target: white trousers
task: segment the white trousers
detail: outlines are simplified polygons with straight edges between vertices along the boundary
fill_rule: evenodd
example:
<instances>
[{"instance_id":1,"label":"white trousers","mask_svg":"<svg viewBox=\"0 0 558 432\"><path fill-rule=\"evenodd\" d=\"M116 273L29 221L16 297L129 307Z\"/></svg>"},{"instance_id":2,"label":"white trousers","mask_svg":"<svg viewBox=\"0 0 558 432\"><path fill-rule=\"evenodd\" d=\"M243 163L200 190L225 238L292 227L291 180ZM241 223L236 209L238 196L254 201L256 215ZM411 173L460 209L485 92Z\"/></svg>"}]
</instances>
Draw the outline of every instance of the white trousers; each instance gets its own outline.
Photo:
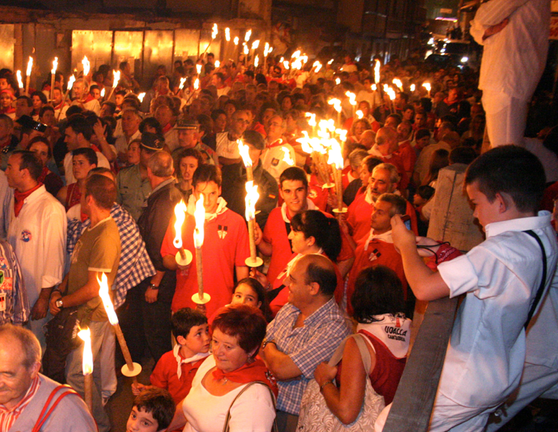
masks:
<instances>
[{"instance_id":1,"label":"white trousers","mask_svg":"<svg viewBox=\"0 0 558 432\"><path fill-rule=\"evenodd\" d=\"M482 104L486 114L486 126L491 145L493 147L509 144L513 144L523 146L523 140L527 118L528 106L527 102L514 98L502 92L498 92L489 90L483 90Z\"/></svg>"}]
</instances>

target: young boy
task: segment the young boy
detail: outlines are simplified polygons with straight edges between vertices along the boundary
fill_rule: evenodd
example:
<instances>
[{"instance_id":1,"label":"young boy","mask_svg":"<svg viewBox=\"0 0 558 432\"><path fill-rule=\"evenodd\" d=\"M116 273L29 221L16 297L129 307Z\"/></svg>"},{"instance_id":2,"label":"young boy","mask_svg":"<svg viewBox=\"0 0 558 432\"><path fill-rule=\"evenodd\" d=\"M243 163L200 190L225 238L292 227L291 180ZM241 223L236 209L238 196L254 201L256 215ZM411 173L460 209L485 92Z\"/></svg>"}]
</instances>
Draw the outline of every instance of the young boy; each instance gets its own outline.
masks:
<instances>
[{"instance_id":1,"label":"young boy","mask_svg":"<svg viewBox=\"0 0 558 432\"><path fill-rule=\"evenodd\" d=\"M126 432L158 432L166 430L171 422L175 412L175 404L169 392L160 388L153 387L146 388L135 398L133 407L127 422Z\"/></svg>"},{"instance_id":2,"label":"young boy","mask_svg":"<svg viewBox=\"0 0 558 432\"><path fill-rule=\"evenodd\" d=\"M194 375L203 361L209 354L210 338L207 318L202 312L188 308L184 308L177 311L171 318L171 328L177 343L172 351L167 352L161 357L152 373L150 378L152 386L145 386L141 384L133 385L132 390L136 396L146 388L156 387L168 390L176 404L182 401L190 391Z\"/></svg>"},{"instance_id":3,"label":"young boy","mask_svg":"<svg viewBox=\"0 0 558 432\"><path fill-rule=\"evenodd\" d=\"M467 193L475 208L474 215L485 230L487 239L467 254L440 265L435 273L428 269L418 254L414 234L406 229L399 216L392 218L392 234L395 245L401 252L406 277L417 299L429 301L448 296L453 297L465 294L455 319L432 414L430 431L446 430L483 430L488 417L518 386L525 358L525 326L537 305L536 296L543 279L543 247L546 258L546 279L543 286L548 287L556 269L557 251L556 237L550 224L550 212L536 212L545 186L544 170L535 155L518 146L502 146L483 154L469 166L465 179Z\"/></svg>"}]
</instances>

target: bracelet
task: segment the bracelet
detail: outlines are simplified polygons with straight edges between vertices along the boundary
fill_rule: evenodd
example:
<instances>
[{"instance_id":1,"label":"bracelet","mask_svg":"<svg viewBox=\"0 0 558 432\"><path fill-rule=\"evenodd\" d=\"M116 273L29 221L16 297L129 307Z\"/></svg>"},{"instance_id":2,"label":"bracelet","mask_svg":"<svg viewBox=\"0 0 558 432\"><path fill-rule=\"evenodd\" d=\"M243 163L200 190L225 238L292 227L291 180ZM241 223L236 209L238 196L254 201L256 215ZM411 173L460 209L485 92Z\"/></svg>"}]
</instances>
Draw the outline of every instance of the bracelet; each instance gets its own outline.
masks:
<instances>
[{"instance_id":1,"label":"bracelet","mask_svg":"<svg viewBox=\"0 0 558 432\"><path fill-rule=\"evenodd\" d=\"M150 284L150 288L153 290L158 290L159 288L160 287L153 284Z\"/></svg>"},{"instance_id":2,"label":"bracelet","mask_svg":"<svg viewBox=\"0 0 558 432\"><path fill-rule=\"evenodd\" d=\"M277 345L275 341L273 340L265 340L262 345L262 349L266 349L264 348L269 344L274 344L277 348Z\"/></svg>"},{"instance_id":3,"label":"bracelet","mask_svg":"<svg viewBox=\"0 0 558 432\"><path fill-rule=\"evenodd\" d=\"M329 380L325 382L320 386L320 391L323 391L323 388L329 384L334 385L333 381L331 380Z\"/></svg>"}]
</instances>

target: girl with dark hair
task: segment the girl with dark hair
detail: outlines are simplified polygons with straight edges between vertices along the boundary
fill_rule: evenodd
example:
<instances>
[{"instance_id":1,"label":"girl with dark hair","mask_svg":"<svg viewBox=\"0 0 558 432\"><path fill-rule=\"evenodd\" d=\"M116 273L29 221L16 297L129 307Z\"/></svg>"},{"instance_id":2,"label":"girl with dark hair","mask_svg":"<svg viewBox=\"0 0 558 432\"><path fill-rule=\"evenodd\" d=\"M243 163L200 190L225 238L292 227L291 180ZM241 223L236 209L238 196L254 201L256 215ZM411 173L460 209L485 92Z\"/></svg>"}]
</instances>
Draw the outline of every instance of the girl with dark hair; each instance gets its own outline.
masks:
<instances>
[{"instance_id":1,"label":"girl with dark hair","mask_svg":"<svg viewBox=\"0 0 558 432\"><path fill-rule=\"evenodd\" d=\"M335 264L341 249L341 235L338 221L317 210L308 210L293 217L291 221L291 230L288 237L292 245L293 257L282 272L278 275L275 281L268 281L265 275L256 271L252 271L252 276L257 278L270 293L270 307L274 316L287 301L289 291L284 282L290 270L294 264L301 256L309 254L320 254L326 256ZM336 266L338 285L335 294L337 301L341 301L343 293L343 282L340 274Z\"/></svg>"},{"instance_id":2,"label":"girl with dark hair","mask_svg":"<svg viewBox=\"0 0 558 432\"><path fill-rule=\"evenodd\" d=\"M246 304L258 308L262 313L269 324L273 318L267 297L267 293L261 283L255 278L248 277L239 281L234 288L232 297L231 304Z\"/></svg>"},{"instance_id":3,"label":"girl with dark hair","mask_svg":"<svg viewBox=\"0 0 558 432\"><path fill-rule=\"evenodd\" d=\"M371 359L371 371L367 377L360 352L354 339L349 339L344 348L341 367L333 367L324 362L317 367L314 375L329 409L343 424L350 424L359 416L364 399L366 379L370 379L372 387L376 393L384 397L386 405L392 402L396 390L406 363L406 357L409 346L411 321L403 315L404 306L402 285L395 272L384 265L365 269L358 275L351 301L354 311L354 317L357 322L357 332L364 337ZM334 378L338 384L334 384Z\"/></svg>"}]
</instances>

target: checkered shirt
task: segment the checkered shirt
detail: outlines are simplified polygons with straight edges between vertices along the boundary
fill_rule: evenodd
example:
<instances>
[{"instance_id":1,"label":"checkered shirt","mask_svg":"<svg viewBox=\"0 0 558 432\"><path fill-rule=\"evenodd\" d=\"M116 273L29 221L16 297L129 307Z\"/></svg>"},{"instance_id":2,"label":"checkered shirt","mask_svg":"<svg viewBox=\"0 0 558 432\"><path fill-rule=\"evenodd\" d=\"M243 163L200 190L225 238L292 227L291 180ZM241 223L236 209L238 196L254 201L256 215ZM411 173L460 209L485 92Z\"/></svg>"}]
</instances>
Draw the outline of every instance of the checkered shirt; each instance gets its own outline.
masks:
<instances>
[{"instance_id":1,"label":"checkered shirt","mask_svg":"<svg viewBox=\"0 0 558 432\"><path fill-rule=\"evenodd\" d=\"M303 393L309 380L313 378L314 371L321 362L328 361L335 350L340 344L351 332L348 322L343 316L334 299L333 298L306 319L303 327L294 328L300 310L288 302L278 313L274 320L269 324L267 329L266 340L273 340L281 352L286 353L302 372L301 376L296 379L285 381L278 381L279 393L277 401L277 409L298 416Z\"/></svg>"},{"instance_id":2,"label":"checkered shirt","mask_svg":"<svg viewBox=\"0 0 558 432\"><path fill-rule=\"evenodd\" d=\"M119 232L121 243L121 255L117 274L113 288L113 301L115 309L121 306L125 301L127 292L147 278L153 276L156 272L147 252L144 242L140 234L138 226L130 214L118 204L114 204L111 209L110 214L117 226ZM68 236L67 249L70 257L81 234L90 226L90 220L88 219L84 222L77 220L70 221L68 225Z\"/></svg>"}]
</instances>

